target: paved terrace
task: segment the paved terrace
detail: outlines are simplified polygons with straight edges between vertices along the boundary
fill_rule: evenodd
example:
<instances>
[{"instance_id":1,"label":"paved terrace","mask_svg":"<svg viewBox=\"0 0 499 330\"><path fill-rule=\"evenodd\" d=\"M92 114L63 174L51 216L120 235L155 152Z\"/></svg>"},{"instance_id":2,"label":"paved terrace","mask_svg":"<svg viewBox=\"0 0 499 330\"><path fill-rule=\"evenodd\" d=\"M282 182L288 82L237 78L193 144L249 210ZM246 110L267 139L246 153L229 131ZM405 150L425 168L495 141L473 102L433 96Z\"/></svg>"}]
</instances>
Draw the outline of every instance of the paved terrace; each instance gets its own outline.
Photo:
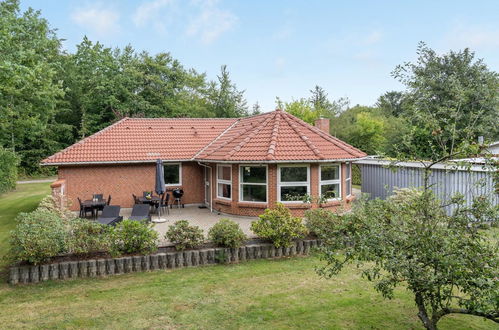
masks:
<instances>
[{"instance_id":1,"label":"paved terrace","mask_svg":"<svg viewBox=\"0 0 499 330\"><path fill-rule=\"evenodd\" d=\"M185 208L174 208L170 209L170 214L163 212L160 219L165 222L158 223L154 222L159 219L157 214L152 214L152 220L154 225L154 229L159 232L161 243L168 243L164 240L164 236L170 225L179 220L187 220L192 225L198 226L203 230L206 238L210 228L222 218L228 218L238 223L245 234L249 237L255 237L255 235L250 229L251 222L258 218L254 217L247 217L222 214L215 211L213 213L207 208L200 208L197 206L185 206ZM120 214L125 220L131 213L131 208L122 208Z\"/></svg>"}]
</instances>

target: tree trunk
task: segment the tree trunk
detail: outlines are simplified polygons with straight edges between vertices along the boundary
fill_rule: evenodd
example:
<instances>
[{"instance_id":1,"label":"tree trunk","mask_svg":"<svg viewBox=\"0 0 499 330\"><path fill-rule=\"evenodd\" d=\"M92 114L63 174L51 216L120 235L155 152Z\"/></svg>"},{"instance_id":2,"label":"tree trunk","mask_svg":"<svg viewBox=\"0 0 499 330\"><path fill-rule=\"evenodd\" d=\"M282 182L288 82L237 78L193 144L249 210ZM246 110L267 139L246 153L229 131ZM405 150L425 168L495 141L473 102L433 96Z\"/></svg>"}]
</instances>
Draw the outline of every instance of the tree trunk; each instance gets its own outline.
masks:
<instances>
[{"instance_id":1,"label":"tree trunk","mask_svg":"<svg viewBox=\"0 0 499 330\"><path fill-rule=\"evenodd\" d=\"M437 327L435 323L429 318L424 304L423 299L420 293L416 293L415 297L415 301L419 311L418 316L422 322L425 328L429 330L437 330Z\"/></svg>"}]
</instances>

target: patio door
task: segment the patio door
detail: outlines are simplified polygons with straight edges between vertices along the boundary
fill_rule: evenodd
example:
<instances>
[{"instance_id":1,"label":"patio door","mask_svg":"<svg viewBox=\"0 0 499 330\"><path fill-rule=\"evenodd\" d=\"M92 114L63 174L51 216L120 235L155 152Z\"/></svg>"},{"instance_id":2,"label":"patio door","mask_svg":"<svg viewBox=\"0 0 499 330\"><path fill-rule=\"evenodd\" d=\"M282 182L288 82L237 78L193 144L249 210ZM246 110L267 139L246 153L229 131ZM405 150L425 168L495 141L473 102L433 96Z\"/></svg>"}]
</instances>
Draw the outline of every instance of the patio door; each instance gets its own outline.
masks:
<instances>
[{"instance_id":1,"label":"patio door","mask_svg":"<svg viewBox=\"0 0 499 330\"><path fill-rule=\"evenodd\" d=\"M207 167L204 167L204 188L205 194L204 202L207 207L211 207L211 168Z\"/></svg>"}]
</instances>

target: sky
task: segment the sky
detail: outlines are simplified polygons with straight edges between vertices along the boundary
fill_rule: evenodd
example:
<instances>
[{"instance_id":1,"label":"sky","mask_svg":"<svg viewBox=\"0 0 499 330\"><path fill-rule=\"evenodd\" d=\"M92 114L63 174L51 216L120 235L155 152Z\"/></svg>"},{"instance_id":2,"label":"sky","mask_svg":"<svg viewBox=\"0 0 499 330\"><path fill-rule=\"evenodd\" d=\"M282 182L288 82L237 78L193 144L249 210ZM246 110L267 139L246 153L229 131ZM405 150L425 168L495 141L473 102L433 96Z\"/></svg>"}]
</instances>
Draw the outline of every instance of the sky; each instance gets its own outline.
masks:
<instances>
[{"instance_id":1,"label":"sky","mask_svg":"<svg viewBox=\"0 0 499 330\"><path fill-rule=\"evenodd\" d=\"M64 39L63 47L73 53L85 35L93 41L98 41L109 47L122 47L129 44L139 51L145 50L151 53L168 52L186 67L205 73L210 80L216 79L222 65L227 65L233 81L246 97L249 107L258 101L263 111L274 110L276 97L289 101L310 95L309 90L318 85L324 88L332 100L347 96L352 104L373 105L379 96L389 90L403 90L403 86L390 75L396 65L415 60L418 42L423 41L431 48L441 53L470 47L493 71L499 71L499 1L420 1L385 1L247 0L243 1L189 0L80 0L21 0L21 7L25 9L29 7L39 10L57 32L58 37Z\"/></svg>"}]
</instances>

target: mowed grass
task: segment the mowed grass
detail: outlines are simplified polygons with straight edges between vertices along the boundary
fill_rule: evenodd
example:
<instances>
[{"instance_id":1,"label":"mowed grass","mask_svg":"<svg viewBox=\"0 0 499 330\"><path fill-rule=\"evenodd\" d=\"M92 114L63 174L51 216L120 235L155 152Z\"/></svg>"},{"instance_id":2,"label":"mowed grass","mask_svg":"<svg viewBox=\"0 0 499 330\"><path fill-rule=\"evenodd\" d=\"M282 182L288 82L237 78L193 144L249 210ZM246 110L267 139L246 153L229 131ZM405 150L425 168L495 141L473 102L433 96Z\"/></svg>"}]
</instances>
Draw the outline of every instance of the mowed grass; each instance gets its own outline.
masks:
<instances>
[{"instance_id":1,"label":"mowed grass","mask_svg":"<svg viewBox=\"0 0 499 330\"><path fill-rule=\"evenodd\" d=\"M15 218L19 212L29 212L35 209L42 198L50 193L50 183L44 182L46 183L19 184L14 191L8 192L0 195L0 269L3 265L2 257L8 252L9 245L9 236L10 232L15 226Z\"/></svg>"},{"instance_id":2,"label":"mowed grass","mask_svg":"<svg viewBox=\"0 0 499 330\"><path fill-rule=\"evenodd\" d=\"M261 260L232 265L222 265L123 275L105 278L47 282L34 285L11 286L5 283L0 283L0 328L161 328L244 329L324 328L331 329L422 329L416 314L416 308L409 293L402 288L397 291L394 300L385 300L372 289L372 284L361 278L358 269L351 266L332 279L325 279L318 276L313 269L321 263L316 257L299 257L279 260ZM7 247L6 240L17 212L29 211L35 208L39 200L49 192L48 184L19 185L17 190L0 196L0 205L2 249ZM440 329L495 329L495 323L480 318L468 316L448 316L439 323Z\"/></svg>"},{"instance_id":3,"label":"mowed grass","mask_svg":"<svg viewBox=\"0 0 499 330\"><path fill-rule=\"evenodd\" d=\"M289 259L252 261L234 265L222 265L123 275L105 278L43 283L35 285L16 286L0 285L0 323L3 328L35 327L41 328L165 328L220 329L283 329L287 328L370 329L421 329L415 307L408 292L402 289L398 290L393 300L385 300L373 290L370 283L360 278L356 269L352 266L334 279L322 279L313 270L321 262L315 257L298 257ZM443 329L495 329L495 324L477 317L454 316L444 318L439 325Z\"/></svg>"}]
</instances>

